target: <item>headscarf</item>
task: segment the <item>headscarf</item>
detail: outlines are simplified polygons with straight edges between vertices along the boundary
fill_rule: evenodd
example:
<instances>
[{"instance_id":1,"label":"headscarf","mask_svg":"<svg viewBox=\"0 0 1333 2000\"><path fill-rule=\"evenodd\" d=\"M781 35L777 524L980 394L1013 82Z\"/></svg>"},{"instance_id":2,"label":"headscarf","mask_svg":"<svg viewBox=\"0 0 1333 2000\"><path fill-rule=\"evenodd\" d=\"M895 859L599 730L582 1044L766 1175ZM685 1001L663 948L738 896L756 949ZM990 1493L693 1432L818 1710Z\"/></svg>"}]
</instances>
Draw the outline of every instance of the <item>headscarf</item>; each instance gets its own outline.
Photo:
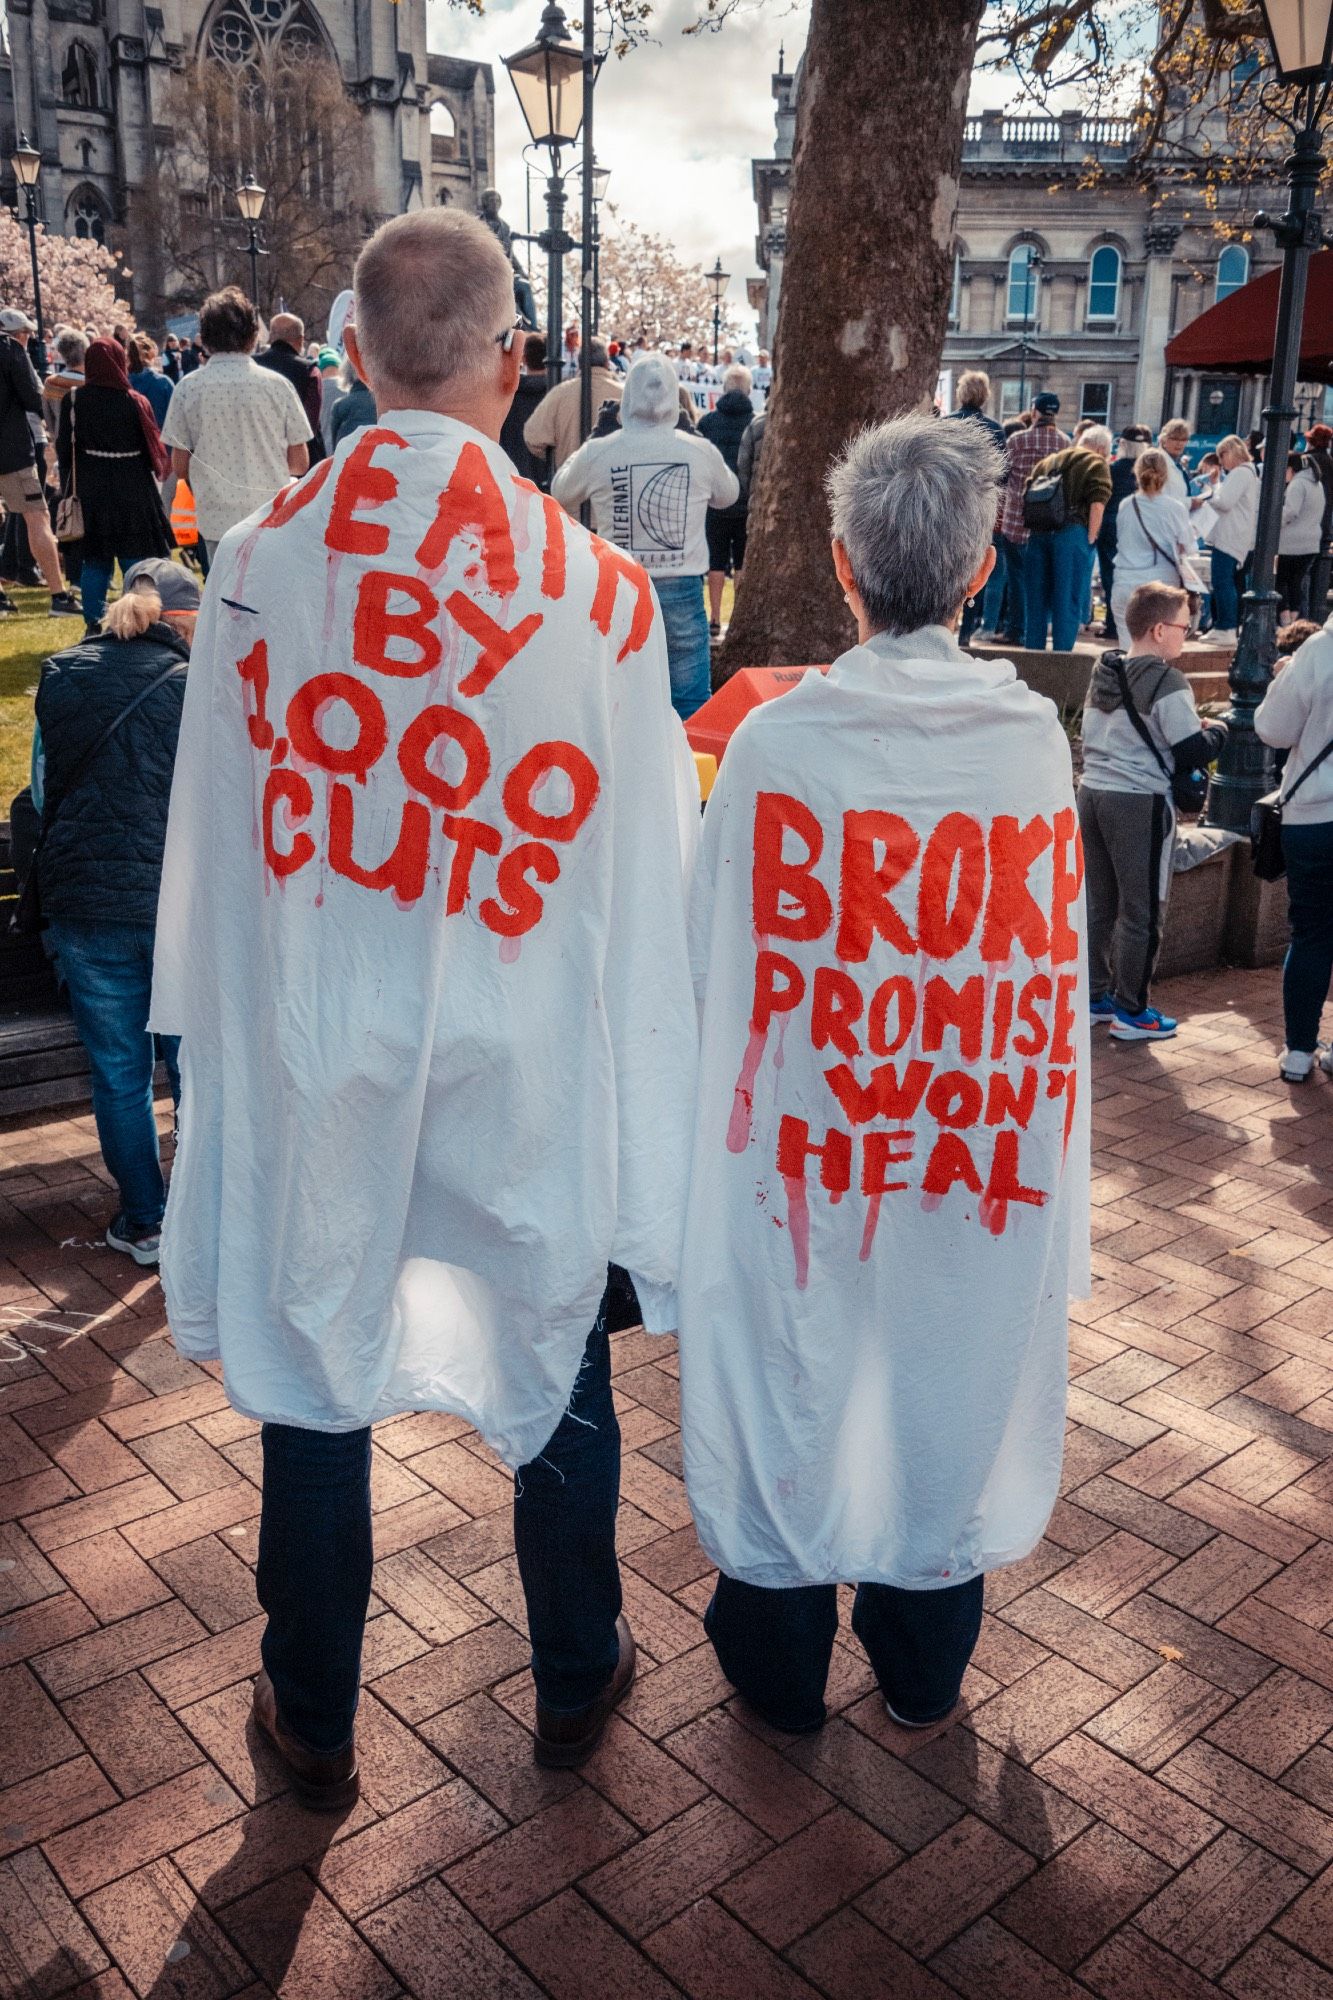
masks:
<instances>
[{"instance_id":1,"label":"headscarf","mask_svg":"<svg viewBox=\"0 0 1333 2000\"><path fill-rule=\"evenodd\" d=\"M115 390L127 395L134 405L154 475L159 480L165 477L169 461L154 414L146 398L130 388L125 351L113 339L97 338L90 342L85 359L84 376L86 386Z\"/></svg>"},{"instance_id":2,"label":"headscarf","mask_svg":"<svg viewBox=\"0 0 1333 2000\"><path fill-rule=\"evenodd\" d=\"M631 364L627 374L620 408L622 424L638 423L666 429L674 428L680 409L679 385L675 370L662 354L643 354Z\"/></svg>"}]
</instances>

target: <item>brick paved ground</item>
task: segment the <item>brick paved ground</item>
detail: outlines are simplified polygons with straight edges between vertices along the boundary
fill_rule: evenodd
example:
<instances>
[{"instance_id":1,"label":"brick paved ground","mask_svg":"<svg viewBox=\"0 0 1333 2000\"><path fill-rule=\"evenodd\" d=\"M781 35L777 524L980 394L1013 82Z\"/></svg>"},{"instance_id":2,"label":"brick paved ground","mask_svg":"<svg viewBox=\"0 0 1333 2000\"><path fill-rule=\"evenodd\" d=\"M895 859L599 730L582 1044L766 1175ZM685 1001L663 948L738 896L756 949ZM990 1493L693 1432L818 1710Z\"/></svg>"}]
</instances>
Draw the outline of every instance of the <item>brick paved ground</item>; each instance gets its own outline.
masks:
<instances>
[{"instance_id":1,"label":"brick paved ground","mask_svg":"<svg viewBox=\"0 0 1333 2000\"><path fill-rule=\"evenodd\" d=\"M379 1430L375 1455L378 1559L361 1718L364 1799L341 1823L299 1811L245 1728L259 1627L253 1595L259 1441L208 1374L173 1355L157 1286L90 1242L110 1210L87 1118L0 1134L0 1316L0 1857L0 1991L39 2000L56 1994L383 2000L396 1993L566 2000L815 2000L1028 2000L1092 1993L1106 2000L1329 2000L1333 1993L1333 1085L1288 1092L1275 1081L1276 977L1257 974L1177 982L1162 997L1191 1021L1176 1047L1098 1052L1097 1297L1076 1312L1065 1493L1040 1549L995 1579L962 1722L922 1738L891 1727L844 1625L831 1688L836 1717L816 1740L775 1737L730 1701L699 1624L710 1586L680 1483L672 1348L631 1332L615 1343L626 1462L621 1529L627 1602L642 1647L640 1683L583 1777L536 1771L525 1732L531 1705L505 1477L462 1425L442 1416L405 1417Z\"/></svg>"}]
</instances>

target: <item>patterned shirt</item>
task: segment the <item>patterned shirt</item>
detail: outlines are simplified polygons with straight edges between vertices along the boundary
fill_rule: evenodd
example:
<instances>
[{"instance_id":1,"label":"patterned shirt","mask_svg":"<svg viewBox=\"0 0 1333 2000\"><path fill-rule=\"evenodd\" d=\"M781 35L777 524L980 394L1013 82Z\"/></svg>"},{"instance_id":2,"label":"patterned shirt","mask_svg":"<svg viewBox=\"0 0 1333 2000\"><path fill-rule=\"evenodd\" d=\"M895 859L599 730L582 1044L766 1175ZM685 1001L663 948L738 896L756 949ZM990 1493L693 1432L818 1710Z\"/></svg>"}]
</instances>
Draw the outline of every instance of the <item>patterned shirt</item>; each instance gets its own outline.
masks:
<instances>
[{"instance_id":1,"label":"patterned shirt","mask_svg":"<svg viewBox=\"0 0 1333 2000\"><path fill-rule=\"evenodd\" d=\"M1029 532L1023 520L1023 497L1027 478L1042 459L1066 447L1070 442L1069 437L1052 424L1041 424L1015 433L1008 441L1006 456L1007 473L1000 518L1000 534L1016 544L1025 544Z\"/></svg>"},{"instance_id":2,"label":"patterned shirt","mask_svg":"<svg viewBox=\"0 0 1333 2000\"><path fill-rule=\"evenodd\" d=\"M288 447L308 442L312 435L310 423L290 382L242 354L220 354L183 379L173 394L162 433L166 445L191 453L189 483L195 498L199 532L208 543L218 541L229 529L272 500L291 478L287 460Z\"/></svg>"}]
</instances>

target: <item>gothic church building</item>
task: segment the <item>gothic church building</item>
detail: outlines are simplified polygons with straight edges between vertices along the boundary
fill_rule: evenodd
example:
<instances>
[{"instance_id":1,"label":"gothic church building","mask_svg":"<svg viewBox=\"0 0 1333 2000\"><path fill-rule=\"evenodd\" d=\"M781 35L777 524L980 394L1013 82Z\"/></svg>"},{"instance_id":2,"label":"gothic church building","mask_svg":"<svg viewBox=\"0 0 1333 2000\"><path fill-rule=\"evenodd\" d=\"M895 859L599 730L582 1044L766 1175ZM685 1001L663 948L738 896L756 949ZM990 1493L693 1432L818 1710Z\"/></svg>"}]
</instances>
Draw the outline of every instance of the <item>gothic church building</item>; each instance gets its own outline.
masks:
<instances>
[{"instance_id":1,"label":"gothic church building","mask_svg":"<svg viewBox=\"0 0 1333 2000\"><path fill-rule=\"evenodd\" d=\"M494 79L488 65L427 52L427 0L84 0L7 0L9 49L0 56L0 136L0 199L15 203L10 155L17 134L24 131L42 154L38 215L52 233L91 237L125 253L135 307L152 324L178 289L150 222L152 203L142 199L172 147L171 106L177 79L202 60L258 76L275 61L310 52L335 62L364 126L366 179L372 216L382 218L441 200L475 210L494 170Z\"/></svg>"}]
</instances>

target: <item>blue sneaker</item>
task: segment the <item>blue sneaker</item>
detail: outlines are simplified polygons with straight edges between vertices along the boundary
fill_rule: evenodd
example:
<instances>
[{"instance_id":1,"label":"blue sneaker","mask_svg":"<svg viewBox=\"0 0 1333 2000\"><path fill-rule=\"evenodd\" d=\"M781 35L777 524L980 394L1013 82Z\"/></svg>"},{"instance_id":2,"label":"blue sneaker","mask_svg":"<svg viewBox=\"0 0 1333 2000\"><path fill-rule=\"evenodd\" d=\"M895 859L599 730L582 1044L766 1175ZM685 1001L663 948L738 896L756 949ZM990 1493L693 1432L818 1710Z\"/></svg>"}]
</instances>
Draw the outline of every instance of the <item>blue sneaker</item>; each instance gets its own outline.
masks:
<instances>
[{"instance_id":1,"label":"blue sneaker","mask_svg":"<svg viewBox=\"0 0 1333 2000\"><path fill-rule=\"evenodd\" d=\"M1113 996L1108 992L1092 998L1089 1007L1090 1018L1094 1023L1112 1020L1117 1012Z\"/></svg>"},{"instance_id":2,"label":"blue sneaker","mask_svg":"<svg viewBox=\"0 0 1333 2000\"><path fill-rule=\"evenodd\" d=\"M1178 1021L1163 1014L1151 1006L1135 1016L1117 1006L1109 1030L1110 1038L1122 1041L1158 1041L1171 1038L1177 1033Z\"/></svg>"}]
</instances>

